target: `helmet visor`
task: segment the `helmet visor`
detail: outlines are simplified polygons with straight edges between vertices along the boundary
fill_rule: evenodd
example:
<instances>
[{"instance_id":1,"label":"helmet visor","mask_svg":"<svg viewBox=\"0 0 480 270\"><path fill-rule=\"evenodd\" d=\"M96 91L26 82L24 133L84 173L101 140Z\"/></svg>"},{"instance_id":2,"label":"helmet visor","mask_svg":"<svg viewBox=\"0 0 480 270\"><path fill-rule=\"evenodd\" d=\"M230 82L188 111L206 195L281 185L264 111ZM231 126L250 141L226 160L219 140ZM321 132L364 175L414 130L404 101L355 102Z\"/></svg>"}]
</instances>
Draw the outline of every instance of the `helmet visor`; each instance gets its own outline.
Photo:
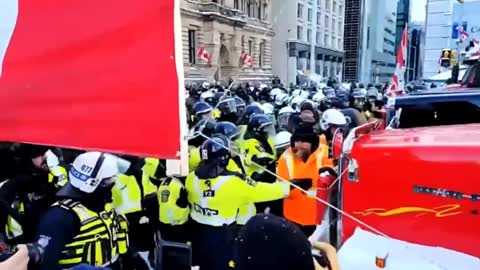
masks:
<instances>
[{"instance_id":1,"label":"helmet visor","mask_svg":"<svg viewBox=\"0 0 480 270\"><path fill-rule=\"evenodd\" d=\"M222 113L228 114L233 113L237 113L236 103L234 99L226 99L220 102L219 103L217 107Z\"/></svg>"},{"instance_id":2,"label":"helmet visor","mask_svg":"<svg viewBox=\"0 0 480 270\"><path fill-rule=\"evenodd\" d=\"M278 116L278 125L281 127L286 127L288 126L288 122L291 115L291 113L285 113Z\"/></svg>"},{"instance_id":3,"label":"helmet visor","mask_svg":"<svg viewBox=\"0 0 480 270\"><path fill-rule=\"evenodd\" d=\"M260 128L263 134L267 138L271 138L275 136L276 134L275 128L273 124L271 123L267 123L263 125Z\"/></svg>"}]
</instances>

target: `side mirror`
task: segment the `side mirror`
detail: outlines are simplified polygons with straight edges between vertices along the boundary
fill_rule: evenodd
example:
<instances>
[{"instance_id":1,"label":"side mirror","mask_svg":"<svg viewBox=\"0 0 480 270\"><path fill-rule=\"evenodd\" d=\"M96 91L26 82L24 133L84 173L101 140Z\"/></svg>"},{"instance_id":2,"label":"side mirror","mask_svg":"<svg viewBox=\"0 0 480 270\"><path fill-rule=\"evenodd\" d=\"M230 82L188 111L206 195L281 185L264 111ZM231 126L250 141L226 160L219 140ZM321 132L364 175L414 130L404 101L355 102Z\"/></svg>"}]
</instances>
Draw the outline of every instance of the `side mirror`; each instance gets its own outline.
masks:
<instances>
[{"instance_id":1,"label":"side mirror","mask_svg":"<svg viewBox=\"0 0 480 270\"><path fill-rule=\"evenodd\" d=\"M192 253L190 244L181 243L177 242L172 242L163 240L159 232L157 232L156 239L155 264L155 270L167 270L171 269L180 270L192 270Z\"/></svg>"},{"instance_id":2,"label":"side mirror","mask_svg":"<svg viewBox=\"0 0 480 270\"><path fill-rule=\"evenodd\" d=\"M332 154L333 160L338 160L340 157L342 153L343 144L344 140L344 136L343 131L341 128L337 128L334 134L332 141Z\"/></svg>"}]
</instances>

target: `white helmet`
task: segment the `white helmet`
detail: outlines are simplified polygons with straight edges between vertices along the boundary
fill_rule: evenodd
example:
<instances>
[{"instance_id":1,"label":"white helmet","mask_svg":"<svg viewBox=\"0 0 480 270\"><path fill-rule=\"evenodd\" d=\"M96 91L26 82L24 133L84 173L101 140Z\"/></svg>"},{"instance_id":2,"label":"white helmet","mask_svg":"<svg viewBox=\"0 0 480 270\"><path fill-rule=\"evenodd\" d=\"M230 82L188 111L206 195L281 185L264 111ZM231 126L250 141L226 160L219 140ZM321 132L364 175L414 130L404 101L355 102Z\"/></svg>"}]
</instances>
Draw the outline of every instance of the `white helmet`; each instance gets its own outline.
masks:
<instances>
[{"instance_id":1,"label":"white helmet","mask_svg":"<svg viewBox=\"0 0 480 270\"><path fill-rule=\"evenodd\" d=\"M274 141L274 145L275 149L279 149L286 148L289 146L290 146L290 140L292 135L290 132L286 131L281 131L275 135Z\"/></svg>"},{"instance_id":2,"label":"white helmet","mask_svg":"<svg viewBox=\"0 0 480 270\"><path fill-rule=\"evenodd\" d=\"M308 99L310 95L308 91L304 90L301 90L300 94L299 96L305 99Z\"/></svg>"},{"instance_id":3,"label":"white helmet","mask_svg":"<svg viewBox=\"0 0 480 270\"><path fill-rule=\"evenodd\" d=\"M279 106L283 106L287 104L288 102L288 98L290 97L286 94L282 92L282 93L277 94L275 98L275 105Z\"/></svg>"},{"instance_id":4,"label":"white helmet","mask_svg":"<svg viewBox=\"0 0 480 270\"><path fill-rule=\"evenodd\" d=\"M293 89L291 96L295 97L300 96L300 94L302 90L300 89L295 89L294 91Z\"/></svg>"},{"instance_id":5,"label":"white helmet","mask_svg":"<svg viewBox=\"0 0 480 270\"><path fill-rule=\"evenodd\" d=\"M268 103L265 103L261 105L262 110L263 108L264 114L268 116L272 122L272 123L276 124L276 121L274 111L274 106L272 104Z\"/></svg>"},{"instance_id":6,"label":"white helmet","mask_svg":"<svg viewBox=\"0 0 480 270\"><path fill-rule=\"evenodd\" d=\"M300 112L300 107L302 103L306 100L304 97L301 96L297 96L293 98L290 104L291 107L298 112Z\"/></svg>"},{"instance_id":7,"label":"white helmet","mask_svg":"<svg viewBox=\"0 0 480 270\"><path fill-rule=\"evenodd\" d=\"M114 176L125 173L130 165L130 162L114 155L98 152L88 152L80 155L74 160L69 172L69 180L71 185L86 193L92 193L96 190L98 186L106 184L113 184Z\"/></svg>"},{"instance_id":8,"label":"white helmet","mask_svg":"<svg viewBox=\"0 0 480 270\"><path fill-rule=\"evenodd\" d=\"M202 85L203 88L208 89L210 88L210 83L206 82L203 82Z\"/></svg>"},{"instance_id":9,"label":"white helmet","mask_svg":"<svg viewBox=\"0 0 480 270\"><path fill-rule=\"evenodd\" d=\"M275 88L271 90L270 93L271 100L275 100L276 102L276 96L284 92L282 90L278 88Z\"/></svg>"},{"instance_id":10,"label":"white helmet","mask_svg":"<svg viewBox=\"0 0 480 270\"><path fill-rule=\"evenodd\" d=\"M214 98L214 93L211 91L205 91L207 92L203 92L200 97L203 100L208 100L210 98Z\"/></svg>"},{"instance_id":11,"label":"white helmet","mask_svg":"<svg viewBox=\"0 0 480 270\"><path fill-rule=\"evenodd\" d=\"M347 124L347 122L346 118L343 113L338 110L334 109L329 109L322 113L322 115L320 121L320 126L322 129L326 131L329 127L333 125L338 126L343 126Z\"/></svg>"},{"instance_id":12,"label":"white helmet","mask_svg":"<svg viewBox=\"0 0 480 270\"><path fill-rule=\"evenodd\" d=\"M321 92L317 92L312 98L313 102L317 103L315 104L319 104L323 101L327 100L327 97Z\"/></svg>"},{"instance_id":13,"label":"white helmet","mask_svg":"<svg viewBox=\"0 0 480 270\"><path fill-rule=\"evenodd\" d=\"M288 126L288 121L291 115L295 113L295 109L294 111L290 106L287 106L281 109L280 110L278 114L278 126L281 127L287 128Z\"/></svg>"}]
</instances>

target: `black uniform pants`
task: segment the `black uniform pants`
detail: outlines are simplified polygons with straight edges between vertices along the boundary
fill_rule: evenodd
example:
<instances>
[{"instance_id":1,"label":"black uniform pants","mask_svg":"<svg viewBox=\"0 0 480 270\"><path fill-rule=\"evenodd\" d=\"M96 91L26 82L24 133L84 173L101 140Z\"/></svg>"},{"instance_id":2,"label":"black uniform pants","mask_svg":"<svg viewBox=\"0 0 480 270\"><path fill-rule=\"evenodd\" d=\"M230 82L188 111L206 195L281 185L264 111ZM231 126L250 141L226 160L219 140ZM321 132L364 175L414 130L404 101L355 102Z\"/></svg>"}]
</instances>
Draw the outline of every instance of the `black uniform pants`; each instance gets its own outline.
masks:
<instances>
[{"instance_id":1,"label":"black uniform pants","mask_svg":"<svg viewBox=\"0 0 480 270\"><path fill-rule=\"evenodd\" d=\"M233 246L237 231L237 225L234 225L218 227L210 226L197 223L194 226L194 240L192 244L193 260L195 265L199 266L201 270L231 270L229 263L233 258Z\"/></svg>"}]
</instances>

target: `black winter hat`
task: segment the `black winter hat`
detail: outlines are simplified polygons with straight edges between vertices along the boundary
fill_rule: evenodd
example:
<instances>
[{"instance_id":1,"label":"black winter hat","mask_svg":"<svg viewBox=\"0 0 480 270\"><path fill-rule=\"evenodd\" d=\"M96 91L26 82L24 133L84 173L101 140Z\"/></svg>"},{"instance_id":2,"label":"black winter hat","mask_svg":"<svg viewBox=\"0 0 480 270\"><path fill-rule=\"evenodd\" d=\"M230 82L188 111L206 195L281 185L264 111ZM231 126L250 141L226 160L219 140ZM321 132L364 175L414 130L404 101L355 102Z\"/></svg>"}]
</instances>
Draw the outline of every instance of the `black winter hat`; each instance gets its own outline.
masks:
<instances>
[{"instance_id":1,"label":"black winter hat","mask_svg":"<svg viewBox=\"0 0 480 270\"><path fill-rule=\"evenodd\" d=\"M285 219L277 216L266 214L260 214L250 219L244 227L240 230L239 235L236 239L234 247L234 254L235 270L263 270L267 269L284 270L315 270L311 249L311 244L299 228Z\"/></svg>"},{"instance_id":2,"label":"black winter hat","mask_svg":"<svg viewBox=\"0 0 480 270\"><path fill-rule=\"evenodd\" d=\"M20 158L25 159L32 159L41 156L45 155L45 153L49 150L48 146L37 145L31 144L22 144L17 151L17 154Z\"/></svg>"},{"instance_id":3,"label":"black winter hat","mask_svg":"<svg viewBox=\"0 0 480 270\"><path fill-rule=\"evenodd\" d=\"M309 142L312 146L312 152L316 150L318 148L320 141L319 142L319 137L315 132L313 128L313 126L307 125L301 125L301 126L297 128L291 138L291 146L293 149L295 141Z\"/></svg>"}]
</instances>

